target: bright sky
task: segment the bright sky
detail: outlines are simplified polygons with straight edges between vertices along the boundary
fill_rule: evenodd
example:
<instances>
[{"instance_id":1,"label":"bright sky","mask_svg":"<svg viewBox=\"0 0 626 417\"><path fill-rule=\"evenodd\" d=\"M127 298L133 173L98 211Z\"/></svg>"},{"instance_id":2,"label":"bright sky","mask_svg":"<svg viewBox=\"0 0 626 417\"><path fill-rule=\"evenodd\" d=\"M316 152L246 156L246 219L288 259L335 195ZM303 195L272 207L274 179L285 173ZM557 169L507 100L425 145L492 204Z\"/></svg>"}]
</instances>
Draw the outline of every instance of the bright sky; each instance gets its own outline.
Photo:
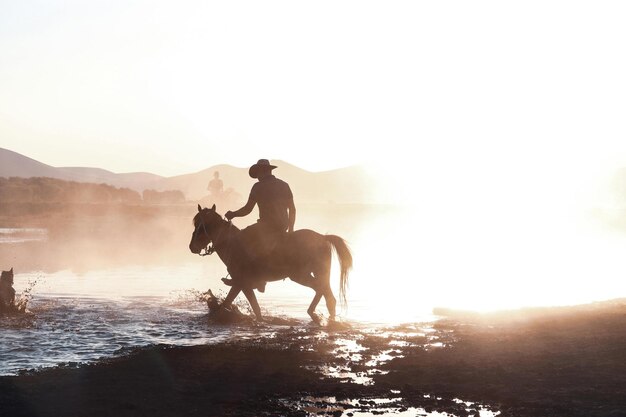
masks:
<instances>
[{"instance_id":1,"label":"bright sky","mask_svg":"<svg viewBox=\"0 0 626 417\"><path fill-rule=\"evenodd\" d=\"M96 166L117 172L148 171L167 176L198 171L219 163L248 166L259 158L282 159L314 172L361 163L380 174L389 200L434 201L433 210L467 201L487 201L491 205L538 204L566 207L575 201L588 200L615 167L626 166L626 24L625 2L537 1L513 2L291 1L81 1L0 2L0 145L55 166Z\"/></svg>"},{"instance_id":2,"label":"bright sky","mask_svg":"<svg viewBox=\"0 0 626 417\"><path fill-rule=\"evenodd\" d=\"M626 54L626 5L620 1L429 2L409 1L220 1L8 1L0 2L0 145L56 166L97 166L118 172L149 171L164 175L187 173L222 162L246 167L259 158L283 159L313 171L363 163L398 167L407 163L424 175L443 170L463 171L476 182L493 175L493 171L527 173L592 168L610 162L626 161Z\"/></svg>"}]
</instances>

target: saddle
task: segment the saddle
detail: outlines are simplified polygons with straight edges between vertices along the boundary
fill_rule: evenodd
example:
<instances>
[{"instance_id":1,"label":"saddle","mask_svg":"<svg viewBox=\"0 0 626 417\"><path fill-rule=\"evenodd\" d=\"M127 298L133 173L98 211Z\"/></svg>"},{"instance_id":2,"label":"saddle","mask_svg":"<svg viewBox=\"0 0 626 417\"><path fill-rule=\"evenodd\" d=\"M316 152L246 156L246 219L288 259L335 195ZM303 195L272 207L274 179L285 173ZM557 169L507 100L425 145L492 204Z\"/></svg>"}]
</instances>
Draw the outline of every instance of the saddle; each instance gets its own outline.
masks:
<instances>
[{"instance_id":1,"label":"saddle","mask_svg":"<svg viewBox=\"0 0 626 417\"><path fill-rule=\"evenodd\" d=\"M267 281L266 277L275 264L276 260L288 245L289 237L288 233L276 233L272 236L250 233L240 237L238 244L239 258L237 262L229 266L228 270L231 276L244 276L250 279L254 282L253 286L263 293ZM222 281L229 286L233 286L233 279L223 278Z\"/></svg>"}]
</instances>

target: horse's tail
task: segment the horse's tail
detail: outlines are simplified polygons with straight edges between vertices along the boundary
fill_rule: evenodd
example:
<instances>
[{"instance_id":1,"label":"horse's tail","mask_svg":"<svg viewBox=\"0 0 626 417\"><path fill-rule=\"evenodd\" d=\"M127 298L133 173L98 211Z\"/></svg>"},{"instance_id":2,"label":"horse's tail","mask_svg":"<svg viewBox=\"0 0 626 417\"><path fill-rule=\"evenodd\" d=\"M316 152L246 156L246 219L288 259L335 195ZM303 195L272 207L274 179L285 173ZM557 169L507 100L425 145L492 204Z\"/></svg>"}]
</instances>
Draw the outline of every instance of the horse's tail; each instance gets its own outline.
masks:
<instances>
[{"instance_id":1,"label":"horse's tail","mask_svg":"<svg viewBox=\"0 0 626 417\"><path fill-rule=\"evenodd\" d=\"M349 272L353 265L353 260L351 252L345 241L341 237L334 235L325 235L325 239L329 242L336 251L339 261L341 273L340 274L340 286L339 295L341 304L343 307L347 306L346 292L348 285L348 278Z\"/></svg>"}]
</instances>

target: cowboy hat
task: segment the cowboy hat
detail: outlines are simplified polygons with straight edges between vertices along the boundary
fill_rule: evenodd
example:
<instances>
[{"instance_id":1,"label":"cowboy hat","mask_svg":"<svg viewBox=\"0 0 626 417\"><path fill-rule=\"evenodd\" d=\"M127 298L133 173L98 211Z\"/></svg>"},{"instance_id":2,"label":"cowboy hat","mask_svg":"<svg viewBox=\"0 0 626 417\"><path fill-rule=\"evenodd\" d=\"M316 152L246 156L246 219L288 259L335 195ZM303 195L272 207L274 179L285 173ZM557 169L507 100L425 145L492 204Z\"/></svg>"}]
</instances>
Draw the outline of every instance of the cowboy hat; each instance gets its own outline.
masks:
<instances>
[{"instance_id":1,"label":"cowboy hat","mask_svg":"<svg viewBox=\"0 0 626 417\"><path fill-rule=\"evenodd\" d=\"M259 159L257 163L253 165L249 168L249 173L250 177L254 178L258 178L259 173L264 170L270 170L270 171L277 167L269 163L269 160L265 159Z\"/></svg>"}]
</instances>

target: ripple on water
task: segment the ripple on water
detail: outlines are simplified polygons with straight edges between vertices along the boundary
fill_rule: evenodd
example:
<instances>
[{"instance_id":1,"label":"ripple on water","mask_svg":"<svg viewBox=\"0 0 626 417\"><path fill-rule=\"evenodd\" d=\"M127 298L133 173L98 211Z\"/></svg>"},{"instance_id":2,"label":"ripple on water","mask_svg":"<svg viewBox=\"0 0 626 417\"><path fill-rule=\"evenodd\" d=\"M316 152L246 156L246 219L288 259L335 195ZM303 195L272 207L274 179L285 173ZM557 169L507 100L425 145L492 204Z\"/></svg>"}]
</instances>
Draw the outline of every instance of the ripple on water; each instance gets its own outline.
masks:
<instances>
[{"instance_id":1,"label":"ripple on water","mask_svg":"<svg viewBox=\"0 0 626 417\"><path fill-rule=\"evenodd\" d=\"M0 327L3 336L0 340L0 375L14 375L25 369L36 369L68 362L87 362L110 356L124 347L143 346L162 343L171 344L198 344L210 342L218 330L207 327L205 321L197 319L207 315L202 305L189 304L187 309L173 308L164 299L157 303L153 300L120 300L60 297L48 298L39 296L31 302L29 314L1 318Z\"/></svg>"},{"instance_id":2,"label":"ripple on water","mask_svg":"<svg viewBox=\"0 0 626 417\"><path fill-rule=\"evenodd\" d=\"M205 303L190 293L170 299L162 297L130 297L118 299L64 296L58 295L53 297L38 295L29 305L29 313L3 318L0 322L0 330L3 336L0 340L0 375L14 375L26 370L31 370L71 363L78 364L127 353L129 349L157 345L197 345L223 342L236 335L240 338L270 337L278 327L305 325L303 321L269 315L265 323L243 323L239 325L224 325L210 324Z\"/></svg>"}]
</instances>

